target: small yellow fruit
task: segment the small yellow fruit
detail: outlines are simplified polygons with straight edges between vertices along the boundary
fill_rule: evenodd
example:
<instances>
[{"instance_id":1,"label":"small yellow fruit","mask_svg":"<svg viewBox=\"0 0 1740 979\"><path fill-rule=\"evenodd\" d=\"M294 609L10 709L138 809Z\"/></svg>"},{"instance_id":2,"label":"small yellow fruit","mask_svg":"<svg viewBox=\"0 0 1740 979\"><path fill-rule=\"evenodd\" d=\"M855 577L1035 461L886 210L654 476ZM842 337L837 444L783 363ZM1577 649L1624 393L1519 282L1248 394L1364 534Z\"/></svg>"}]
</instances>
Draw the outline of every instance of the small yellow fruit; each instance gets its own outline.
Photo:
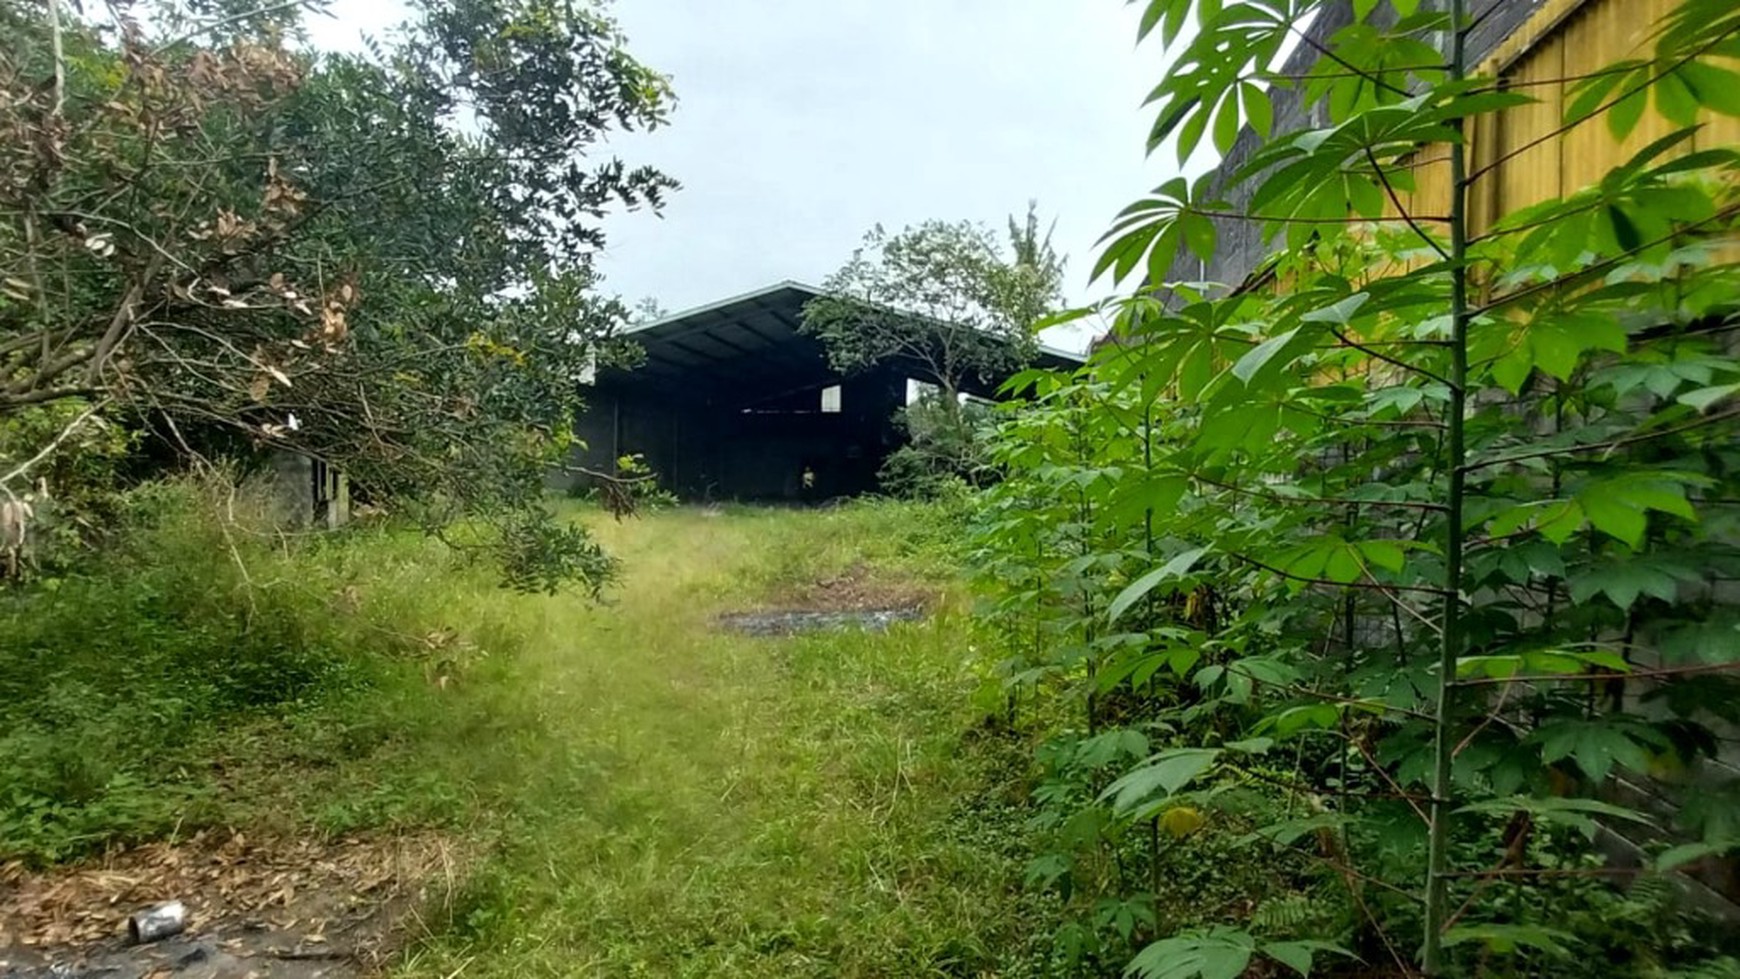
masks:
<instances>
[{"instance_id":1,"label":"small yellow fruit","mask_svg":"<svg viewBox=\"0 0 1740 979\"><path fill-rule=\"evenodd\" d=\"M1197 809L1186 806L1178 806L1166 810L1160 817L1161 827L1173 838L1180 839L1202 828L1206 822L1204 815Z\"/></svg>"}]
</instances>

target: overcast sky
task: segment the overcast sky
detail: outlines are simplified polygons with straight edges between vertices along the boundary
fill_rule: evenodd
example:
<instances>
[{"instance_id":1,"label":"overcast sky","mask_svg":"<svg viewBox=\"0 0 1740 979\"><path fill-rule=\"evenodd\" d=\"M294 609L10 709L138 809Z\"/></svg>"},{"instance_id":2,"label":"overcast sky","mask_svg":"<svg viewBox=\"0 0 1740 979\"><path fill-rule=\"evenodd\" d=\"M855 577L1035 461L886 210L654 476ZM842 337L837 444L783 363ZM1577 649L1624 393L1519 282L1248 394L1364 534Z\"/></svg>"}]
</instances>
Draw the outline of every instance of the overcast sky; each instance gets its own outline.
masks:
<instances>
[{"instance_id":1,"label":"overcast sky","mask_svg":"<svg viewBox=\"0 0 1740 979\"><path fill-rule=\"evenodd\" d=\"M1161 75L1159 46L1134 44L1135 10L1120 0L621 0L613 6L637 58L672 77L679 100L670 125L653 133L615 139L609 148L632 163L651 163L683 182L659 218L643 213L615 216L606 224L610 243L601 263L609 287L631 302L650 295L674 312L788 279L818 283L845 260L864 232L877 222L892 229L931 218L980 220L998 229L1032 197L1057 224L1054 242L1069 258L1069 299L1086 299L1094 242L1116 211L1169 174L1166 154L1144 160L1142 97ZM336 0L333 19L315 18L311 33L321 46L351 48L362 31L382 32L402 10L393 0Z\"/></svg>"}]
</instances>

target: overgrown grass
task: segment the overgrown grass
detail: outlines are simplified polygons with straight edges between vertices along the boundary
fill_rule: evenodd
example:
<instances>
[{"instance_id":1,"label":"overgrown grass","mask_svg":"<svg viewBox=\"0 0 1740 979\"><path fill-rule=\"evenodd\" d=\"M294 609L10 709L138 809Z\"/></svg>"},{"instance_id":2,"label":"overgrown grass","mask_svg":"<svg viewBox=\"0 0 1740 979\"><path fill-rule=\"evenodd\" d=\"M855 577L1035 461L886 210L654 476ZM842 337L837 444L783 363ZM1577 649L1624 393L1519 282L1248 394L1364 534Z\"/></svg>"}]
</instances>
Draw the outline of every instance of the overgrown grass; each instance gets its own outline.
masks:
<instances>
[{"instance_id":1,"label":"overgrown grass","mask_svg":"<svg viewBox=\"0 0 1740 979\"><path fill-rule=\"evenodd\" d=\"M624 562L625 577L602 606L575 595L515 595L424 537L383 528L289 541L211 520L212 497L181 486L136 497L122 546L87 572L1 598L0 854L46 863L109 845L218 823L297 833L440 824L471 838L481 856L459 896L400 965L406 976L467 975L828 976L1023 975L1047 909L1020 890L1027 749L972 733L974 625L955 586L956 524L939 509L876 502L823 511L675 510L617 523L591 510L574 510ZM927 583L940 595L932 618L878 635L842 633L770 641L720 633L713 619L863 566L890 580Z\"/></svg>"},{"instance_id":2,"label":"overgrown grass","mask_svg":"<svg viewBox=\"0 0 1740 979\"><path fill-rule=\"evenodd\" d=\"M130 494L108 550L75 572L0 593L0 857L52 863L111 845L219 823L339 829L360 822L461 818L466 807L432 780L390 763L405 744L429 758L430 741L471 725L499 723L488 710L489 683L465 697L445 696L437 675L474 670L487 678L496 658L509 659L524 639L491 579L417 535L363 528L335 539L285 537L258 531L222 486L178 482L151 486ZM398 782L423 778L423 791L395 791ZM464 641L446 640L442 628L462 624Z\"/></svg>"},{"instance_id":3,"label":"overgrown grass","mask_svg":"<svg viewBox=\"0 0 1740 979\"><path fill-rule=\"evenodd\" d=\"M501 858L475 879L454 912L453 929L410 959L408 975L527 975L676 976L896 976L1014 974L1029 923L1019 890L1017 789L1000 798L995 787L1024 764L991 747L962 750L972 624L956 599L945 600L932 621L877 636L846 633L785 640L748 639L718 633L710 619L798 582L828 578L863 560L906 575L941 575L946 565L924 511L883 505L824 512L731 511L715 518L690 510L599 529L628 568L616 605L601 610L571 603L547 604L540 629L551 640L525 652L522 665L541 679L538 709L553 727L549 743L570 749L523 789L516 818L503 829Z\"/></svg>"}]
</instances>

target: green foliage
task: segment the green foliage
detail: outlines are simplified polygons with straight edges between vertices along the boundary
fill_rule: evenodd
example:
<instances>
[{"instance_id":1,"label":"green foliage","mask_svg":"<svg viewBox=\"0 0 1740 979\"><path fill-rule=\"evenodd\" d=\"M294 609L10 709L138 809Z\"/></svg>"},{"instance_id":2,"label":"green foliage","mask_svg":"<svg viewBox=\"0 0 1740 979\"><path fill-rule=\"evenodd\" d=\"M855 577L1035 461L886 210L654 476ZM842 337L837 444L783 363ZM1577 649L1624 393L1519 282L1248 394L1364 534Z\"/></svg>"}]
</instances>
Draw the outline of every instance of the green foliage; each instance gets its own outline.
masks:
<instances>
[{"instance_id":1,"label":"green foliage","mask_svg":"<svg viewBox=\"0 0 1740 979\"><path fill-rule=\"evenodd\" d=\"M512 596L529 643L501 684L504 716L540 715L545 726L516 738L514 772L483 784L512 783L486 823L498 845L400 967L406 975L442 977L469 961L466 973L493 977L566 972L583 961L602 974L636 976L1044 976L1044 939L1056 916L1048 898L1022 892L1024 754L1020 743L971 727L959 654L981 639L953 593L952 517L940 508L883 500L816 510L674 508L636 520L598 521L598 534L630 571L607 608L538 596ZM788 606L794 594L855 574L868 581L939 589L937 615L879 634L840 632L776 640L741 637L716 628L717 614L763 605Z\"/></svg>"},{"instance_id":2,"label":"green foliage","mask_svg":"<svg viewBox=\"0 0 1740 979\"><path fill-rule=\"evenodd\" d=\"M52 453L18 479L17 499L29 507L25 544L20 553L22 575L25 566L37 573L53 573L80 559L116 516L116 500L139 436L79 399L69 399L0 416L0 473L18 470L64 432L63 450Z\"/></svg>"},{"instance_id":3,"label":"green foliage","mask_svg":"<svg viewBox=\"0 0 1740 979\"><path fill-rule=\"evenodd\" d=\"M57 861L116 844L225 825L259 836L439 826L454 834L457 878L451 900L431 902L396 972L411 976L507 976L563 972L584 961L609 974L676 976L1040 975L1056 908L1044 896L1022 893L1024 753L1020 743L971 727L960 653L983 639L953 590L960 556L958 513L886 499L822 510L674 509L621 521L570 505L557 518L585 520L631 571L607 605L508 590L412 528L367 527L289 540L254 525L244 492L228 524L229 488L173 485L128 494L108 563L0 594L0 860ZM848 577L936 596L936 616L877 635L843 631L769 642L718 630L719 613L787 601L792 592Z\"/></svg>"},{"instance_id":4,"label":"green foliage","mask_svg":"<svg viewBox=\"0 0 1740 979\"><path fill-rule=\"evenodd\" d=\"M604 586L619 574L619 562L607 554L584 528L553 522L547 513L539 513L515 521L502 528L499 545L506 584L516 590L554 594L568 581L587 581L593 597L598 599Z\"/></svg>"},{"instance_id":5,"label":"green foliage","mask_svg":"<svg viewBox=\"0 0 1740 979\"><path fill-rule=\"evenodd\" d=\"M805 304L802 329L822 339L833 367L843 373L894 360L919 380L938 386L949 404L969 381L987 382L1018 367L1032 355L1036 325L1057 306L1064 264L1050 246L1049 235L1039 236L1036 211L1031 205L1024 225L1009 221L1010 257L1002 256L991 231L975 224L932 221L890 235L880 225L870 231L849 262L826 280L825 294Z\"/></svg>"},{"instance_id":6,"label":"green foliage","mask_svg":"<svg viewBox=\"0 0 1740 979\"><path fill-rule=\"evenodd\" d=\"M869 232L849 262L826 281L825 293L804 305L802 330L822 340L832 366L843 374L885 364L928 386L919 399L901 410L896 419L908 440L887 459L878 477L884 490L899 497L936 500L959 495L967 487L979 484L988 472L980 434L985 413L981 404L963 399L964 392L993 383L1028 362L1036 351L1036 333L1043 319L1059 304L1064 263L1051 246L1049 229L1041 235L1036 204L1030 204L1024 221L1008 220L1008 257L1002 255L990 230L974 224L931 221L890 236L880 225Z\"/></svg>"},{"instance_id":7,"label":"green foliage","mask_svg":"<svg viewBox=\"0 0 1740 979\"><path fill-rule=\"evenodd\" d=\"M1258 954L1280 963L1298 975L1309 976L1316 953L1339 951L1323 942L1259 942L1247 933L1227 928L1214 928L1203 932L1186 934L1153 943L1137 954L1125 971L1125 975L1149 979L1238 979Z\"/></svg>"},{"instance_id":8,"label":"green foliage","mask_svg":"<svg viewBox=\"0 0 1740 979\"><path fill-rule=\"evenodd\" d=\"M962 495L989 475L984 430L990 411L980 402L970 401L949 407L938 390L927 390L898 413L897 422L906 435L906 442L889 455L877 476L882 491L903 499L941 500Z\"/></svg>"},{"instance_id":9,"label":"green foliage","mask_svg":"<svg viewBox=\"0 0 1740 979\"><path fill-rule=\"evenodd\" d=\"M185 824L200 825L224 812L209 783L188 773L204 741L223 728L316 710L322 703L373 687L388 676L371 654L405 651L405 638L391 632L359 642L358 630L376 623L333 621L329 588L340 587L313 553L281 558L255 522L229 524L223 515L235 505L222 484L151 484L123 495L104 552L58 574L0 594L0 629L7 637L0 665L0 853L38 860L62 859ZM301 581L262 587L253 577L293 569Z\"/></svg>"},{"instance_id":10,"label":"green foliage","mask_svg":"<svg viewBox=\"0 0 1740 979\"><path fill-rule=\"evenodd\" d=\"M1493 174L1468 168L1463 137L1479 119L1529 100L1466 73L1455 28L1464 6L1355 3L1356 23L1306 46L1303 71L1278 72L1283 42L1317 2L1152 0L1142 25L1179 44L1178 61L1153 93L1153 145L1173 140L1182 159L1210 140L1224 153L1247 122L1257 137L1237 170L1167 183L1116 220L1095 270L1140 287L1103 307L1115 327L1083 372L1018 377L1033 403L1003 409L989 455L1002 479L982 496L973 559L1000 642L993 703L1046 732L1034 821L1050 843L1029 878L1079 908L1192 903L1190 915L1085 918L1061 935L1087 969L1156 976L1238 975L1265 954L1303 974L1315 951L1271 942L1326 941L1376 966L1446 975L1577 975L1591 948L1616 950L1614 975L1663 975L1732 953L1664 888L1634 908L1602 879L1592 841L1602 827L1705 857L1727 851L1732 831L1697 797L1732 791L1732 777L1711 761L1729 720L1685 698L1740 668L1730 576L1740 565L1733 340L1740 269L1729 246L1740 210L1732 148L1688 152L1689 128L1648 145L1593 186L1474 227L1466 203ZM1692 1L1659 26L1651 57L1579 83L1615 92L1673 89L1662 114L1684 126L1697 110L1733 114L1726 96L1705 93L1736 42L1728 12ZM1223 905L1167 878L1168 855L1232 824L1252 849L1216 868L1235 880L1262 859L1272 875ZM1274 250L1236 287L1171 281L1184 253L1212 259L1230 221L1254 223ZM1419 153L1449 155L1458 169L1451 199L1401 211ZM1686 802L1671 818L1646 817L1620 804L1613 778L1662 782ZM1323 128L1269 133L1276 99L1309 104ZM1338 910L1300 929L1265 907L1292 895ZM1573 112L1572 126L1622 108L1624 100ZM1208 828L1167 845L1164 835L1197 822Z\"/></svg>"},{"instance_id":11,"label":"green foliage","mask_svg":"<svg viewBox=\"0 0 1740 979\"><path fill-rule=\"evenodd\" d=\"M161 454L243 455L265 446L291 449L333 464L375 502L425 513L430 530L464 517L502 521L512 537L538 516L545 469L566 454L582 371L621 352L612 335L629 316L622 303L600 294L592 258L604 241L597 222L611 207L657 207L675 184L659 172L596 154L606 133L661 125L672 98L664 79L631 57L613 21L589 1L435 0L410 6L406 22L359 57L291 48L296 11L230 18L171 0L154 0L115 14L124 30L105 26L108 13L16 5L2 13L0 144L0 282L0 420L56 403L101 402L108 420L149 436ZM29 481L1 468L8 491ZM52 432L24 454L55 444ZM584 574L588 561L561 564Z\"/></svg>"}]
</instances>

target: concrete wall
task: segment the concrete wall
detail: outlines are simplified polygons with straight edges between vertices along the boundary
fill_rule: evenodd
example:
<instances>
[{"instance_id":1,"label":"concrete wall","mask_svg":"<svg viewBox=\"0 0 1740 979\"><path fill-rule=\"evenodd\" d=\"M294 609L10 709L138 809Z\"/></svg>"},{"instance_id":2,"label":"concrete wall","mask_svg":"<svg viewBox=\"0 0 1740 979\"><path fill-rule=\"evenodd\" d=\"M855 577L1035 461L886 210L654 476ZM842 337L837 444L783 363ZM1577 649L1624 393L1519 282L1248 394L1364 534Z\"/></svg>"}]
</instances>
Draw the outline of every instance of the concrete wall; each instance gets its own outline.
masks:
<instances>
[{"instance_id":1,"label":"concrete wall","mask_svg":"<svg viewBox=\"0 0 1740 979\"><path fill-rule=\"evenodd\" d=\"M269 479L274 517L286 525L301 528L320 526L335 529L349 522L351 509L349 478L325 463L294 452L276 451L271 454Z\"/></svg>"}]
</instances>

